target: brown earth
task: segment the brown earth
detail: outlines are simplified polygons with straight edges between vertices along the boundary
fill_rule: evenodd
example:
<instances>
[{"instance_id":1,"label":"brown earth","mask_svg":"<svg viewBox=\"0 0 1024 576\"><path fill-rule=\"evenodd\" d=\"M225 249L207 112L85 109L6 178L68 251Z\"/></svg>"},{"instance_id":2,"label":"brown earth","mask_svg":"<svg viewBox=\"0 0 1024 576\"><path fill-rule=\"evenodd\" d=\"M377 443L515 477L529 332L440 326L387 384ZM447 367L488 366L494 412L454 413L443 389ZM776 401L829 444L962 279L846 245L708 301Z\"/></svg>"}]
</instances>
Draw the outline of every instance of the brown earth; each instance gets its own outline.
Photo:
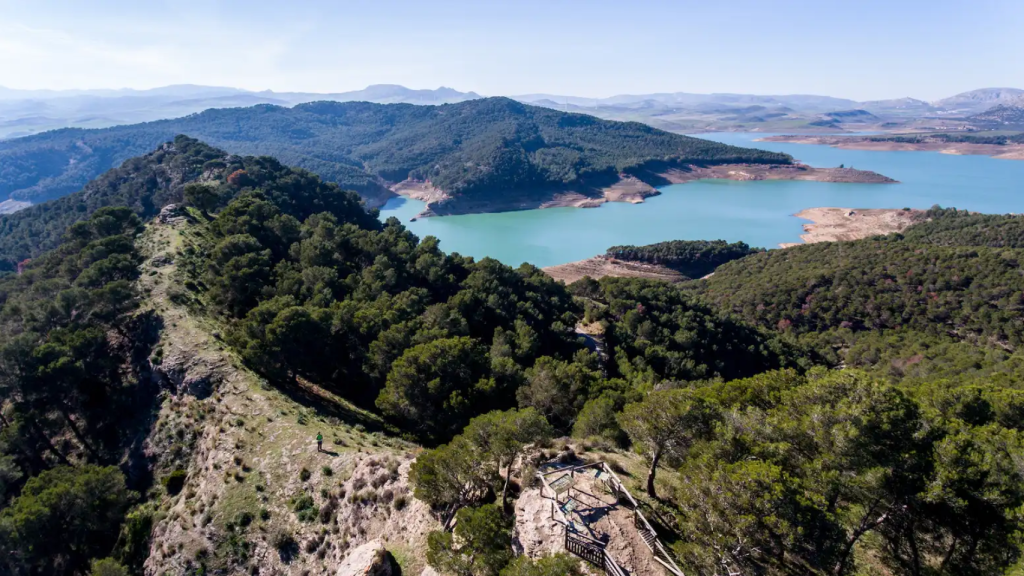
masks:
<instances>
[{"instance_id":1,"label":"brown earth","mask_svg":"<svg viewBox=\"0 0 1024 576\"><path fill-rule=\"evenodd\" d=\"M542 270L556 280L561 281L568 285L588 276L596 280L606 276L644 278L677 282L687 279L682 274L664 266L619 260L602 255L575 262L543 268Z\"/></svg>"},{"instance_id":2,"label":"brown earth","mask_svg":"<svg viewBox=\"0 0 1024 576\"><path fill-rule=\"evenodd\" d=\"M781 135L763 138L758 141L788 142L786 143L826 145L842 149L877 151L931 151L957 155L987 155L999 159L1024 160L1024 145L1012 144L1003 145L933 141L927 141L915 143L905 142L873 141L870 137L842 136Z\"/></svg>"},{"instance_id":3,"label":"brown earth","mask_svg":"<svg viewBox=\"0 0 1024 576\"><path fill-rule=\"evenodd\" d=\"M805 233L800 236L804 243L854 240L882 234L900 232L909 226L924 219L924 212L920 210L886 209L856 209L829 207L804 209L793 216L812 221L803 225ZM784 249L801 243L785 243L779 245Z\"/></svg>"},{"instance_id":4,"label":"brown earth","mask_svg":"<svg viewBox=\"0 0 1024 576\"><path fill-rule=\"evenodd\" d=\"M688 166L644 175L640 177L624 174L612 185L586 192L572 190L511 192L501 197L482 200L452 196L426 182L407 180L391 187L396 194L427 202L427 207L415 217L424 217L476 213L486 213L559 207L594 208L606 202L642 203L645 198L660 194L654 185L678 184L701 179L726 179L743 181L762 180L800 180L847 183L895 183L895 180L874 172L845 168L816 168L801 164L781 165L734 164L715 166Z\"/></svg>"}]
</instances>

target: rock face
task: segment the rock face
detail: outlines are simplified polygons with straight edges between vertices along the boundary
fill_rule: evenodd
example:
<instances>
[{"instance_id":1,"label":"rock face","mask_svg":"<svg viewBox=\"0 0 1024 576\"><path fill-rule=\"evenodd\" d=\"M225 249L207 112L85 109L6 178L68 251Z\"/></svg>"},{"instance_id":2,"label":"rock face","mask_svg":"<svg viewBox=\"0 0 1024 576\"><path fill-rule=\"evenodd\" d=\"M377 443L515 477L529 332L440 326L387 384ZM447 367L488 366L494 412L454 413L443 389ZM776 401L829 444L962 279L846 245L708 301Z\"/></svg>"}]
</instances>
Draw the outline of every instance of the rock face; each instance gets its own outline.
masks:
<instances>
[{"instance_id":1,"label":"rock face","mask_svg":"<svg viewBox=\"0 0 1024 576\"><path fill-rule=\"evenodd\" d=\"M181 214L181 208L176 204L168 204L162 208L158 216L159 220L162 224L172 224L177 222L184 221L184 217Z\"/></svg>"},{"instance_id":2,"label":"rock face","mask_svg":"<svg viewBox=\"0 0 1024 576\"><path fill-rule=\"evenodd\" d=\"M386 549L379 541L371 541L355 549L347 556L338 569L337 576L392 576L393 573Z\"/></svg>"},{"instance_id":3,"label":"rock face","mask_svg":"<svg viewBox=\"0 0 1024 576\"><path fill-rule=\"evenodd\" d=\"M513 546L517 553L536 558L564 552L564 529L560 523L552 519L551 500L543 498L538 488L531 488L523 491L515 506L515 515L516 521Z\"/></svg>"}]
</instances>

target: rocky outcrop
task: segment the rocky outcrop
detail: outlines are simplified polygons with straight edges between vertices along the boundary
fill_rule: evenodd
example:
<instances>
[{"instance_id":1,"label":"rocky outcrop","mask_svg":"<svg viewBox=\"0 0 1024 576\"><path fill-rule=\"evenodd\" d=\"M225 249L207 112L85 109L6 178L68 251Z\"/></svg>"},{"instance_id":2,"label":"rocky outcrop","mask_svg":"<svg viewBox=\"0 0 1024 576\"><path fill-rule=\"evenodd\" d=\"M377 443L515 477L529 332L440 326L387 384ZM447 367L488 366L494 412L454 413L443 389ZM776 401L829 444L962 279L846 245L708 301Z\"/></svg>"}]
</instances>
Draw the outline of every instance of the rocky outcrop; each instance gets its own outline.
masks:
<instances>
[{"instance_id":1,"label":"rocky outcrop","mask_svg":"<svg viewBox=\"0 0 1024 576\"><path fill-rule=\"evenodd\" d=\"M356 548L347 556L338 569L337 576L392 576L393 572L390 560L387 551L381 543L375 540Z\"/></svg>"},{"instance_id":2,"label":"rocky outcrop","mask_svg":"<svg viewBox=\"0 0 1024 576\"><path fill-rule=\"evenodd\" d=\"M553 518L552 501L542 497L539 488L531 488L523 491L515 505L515 514L516 522L513 535L513 547L517 554L523 554L535 558L564 552L564 527Z\"/></svg>"}]
</instances>

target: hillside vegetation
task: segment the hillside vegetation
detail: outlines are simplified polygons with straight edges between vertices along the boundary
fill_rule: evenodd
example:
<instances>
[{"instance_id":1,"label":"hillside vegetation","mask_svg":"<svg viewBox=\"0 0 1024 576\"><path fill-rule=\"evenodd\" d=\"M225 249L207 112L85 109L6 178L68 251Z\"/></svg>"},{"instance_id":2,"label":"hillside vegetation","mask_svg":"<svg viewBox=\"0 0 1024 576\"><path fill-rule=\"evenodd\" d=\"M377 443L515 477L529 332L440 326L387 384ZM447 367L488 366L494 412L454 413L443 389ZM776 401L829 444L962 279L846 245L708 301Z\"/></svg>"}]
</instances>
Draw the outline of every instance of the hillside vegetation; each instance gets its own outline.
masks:
<instances>
[{"instance_id":1,"label":"hillside vegetation","mask_svg":"<svg viewBox=\"0 0 1024 576\"><path fill-rule=\"evenodd\" d=\"M271 155L286 164L308 169L326 180L354 190L373 203L381 203L388 193L383 185L411 178L428 181L450 195L480 198L541 189L548 193L568 187L581 189L613 183L621 172L639 171L649 164L791 163L788 155L731 146L664 132L639 123L621 123L525 105L505 98L489 98L439 106L385 105L362 102L313 102L288 108L263 104L249 108L215 109L181 118L98 130L66 129L0 143L0 197L39 202L68 194L131 157L142 155L182 133L237 154Z\"/></svg>"},{"instance_id":2,"label":"hillside vegetation","mask_svg":"<svg viewBox=\"0 0 1024 576\"><path fill-rule=\"evenodd\" d=\"M380 538L404 573L419 574L427 564L444 575L576 575L580 565L573 557L515 558L510 503L530 487L536 465L555 456L552 437L572 435L577 448L613 455L685 572L704 575L1007 574L1020 562L1024 499L1021 294L1018 247L990 247L990 237L1009 244L1005 220L936 209L931 231L834 244L823 243L747 255L719 266L712 278L678 284L626 278L583 279L566 288L527 263L518 268L444 253L434 237L419 239L393 218L381 223L356 194L268 158L226 157L180 187L181 204L143 224L136 201L179 194L180 177L125 189L125 196L75 222L56 247L0 279L0 415L0 563L13 574L122 574L291 572L333 574L352 548ZM156 154L137 160L136 174L177 166ZM199 142L179 140L175 147L206 150ZM563 449L563 461L587 455Z\"/></svg>"}]
</instances>

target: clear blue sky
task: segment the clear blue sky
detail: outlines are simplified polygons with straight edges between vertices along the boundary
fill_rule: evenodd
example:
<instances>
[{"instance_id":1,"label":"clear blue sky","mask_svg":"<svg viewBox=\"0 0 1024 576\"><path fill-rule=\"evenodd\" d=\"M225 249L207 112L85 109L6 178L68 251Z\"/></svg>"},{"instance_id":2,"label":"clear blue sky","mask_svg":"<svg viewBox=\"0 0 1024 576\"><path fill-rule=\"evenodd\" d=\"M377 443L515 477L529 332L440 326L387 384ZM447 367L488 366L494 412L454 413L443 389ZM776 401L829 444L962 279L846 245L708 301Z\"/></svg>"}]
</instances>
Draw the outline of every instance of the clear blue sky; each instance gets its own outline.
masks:
<instances>
[{"instance_id":1,"label":"clear blue sky","mask_svg":"<svg viewBox=\"0 0 1024 576\"><path fill-rule=\"evenodd\" d=\"M587 1L537 0L323 0L200 0L0 0L0 85L15 88L149 88L169 84L190 83L262 89L328 92L358 89L374 83L394 83L416 88L447 86L489 95L543 92L596 97L661 91L826 94L864 100L907 96L935 99L970 89L994 86L1024 87L1024 0L591 0Z\"/></svg>"}]
</instances>

